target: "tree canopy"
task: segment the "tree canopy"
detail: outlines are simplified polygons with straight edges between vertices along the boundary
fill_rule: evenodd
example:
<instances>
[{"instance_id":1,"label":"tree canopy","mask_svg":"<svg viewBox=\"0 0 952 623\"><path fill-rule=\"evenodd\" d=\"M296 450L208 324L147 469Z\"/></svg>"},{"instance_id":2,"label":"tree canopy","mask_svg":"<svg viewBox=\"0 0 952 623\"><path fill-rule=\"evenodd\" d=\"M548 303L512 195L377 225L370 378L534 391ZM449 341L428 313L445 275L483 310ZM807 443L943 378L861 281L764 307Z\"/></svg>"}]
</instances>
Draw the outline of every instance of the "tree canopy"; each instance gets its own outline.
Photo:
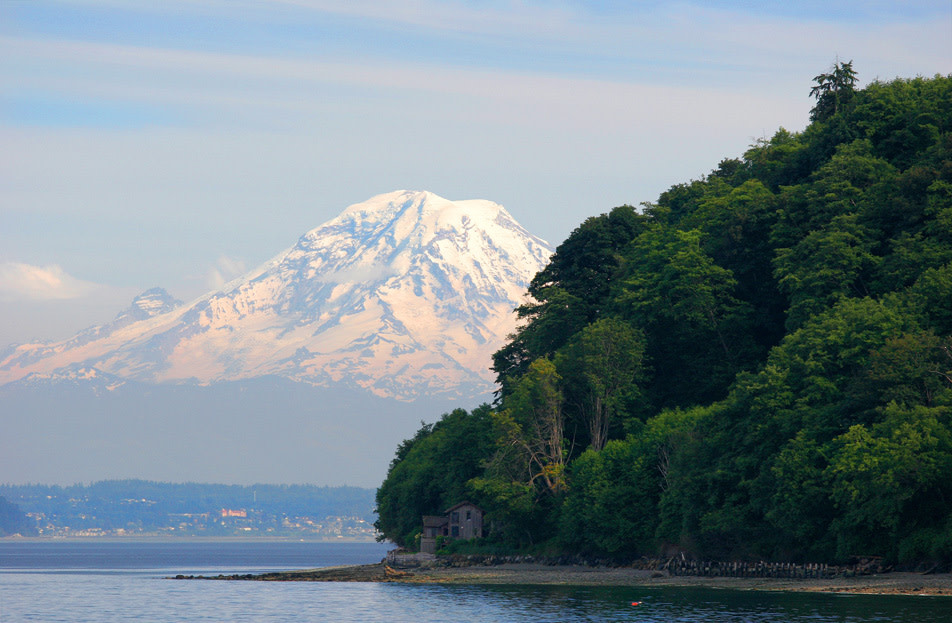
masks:
<instances>
[{"instance_id":1,"label":"tree canopy","mask_svg":"<svg viewBox=\"0 0 952 623\"><path fill-rule=\"evenodd\" d=\"M522 323L492 362L501 388L496 403L474 415L447 418L403 445L377 498L384 535L406 545L421 516L467 498L486 509L493 541L513 547L543 547L606 556L629 557L674 550L723 559L836 562L855 556L881 556L892 562L952 561L952 339L952 77L901 79L859 87L851 60L815 77L811 123L799 134L782 129L697 180L674 186L649 205L620 207L586 220L562 244L528 288L528 302L516 311ZM411 479L406 461L422 464L431 464Z\"/></svg>"}]
</instances>

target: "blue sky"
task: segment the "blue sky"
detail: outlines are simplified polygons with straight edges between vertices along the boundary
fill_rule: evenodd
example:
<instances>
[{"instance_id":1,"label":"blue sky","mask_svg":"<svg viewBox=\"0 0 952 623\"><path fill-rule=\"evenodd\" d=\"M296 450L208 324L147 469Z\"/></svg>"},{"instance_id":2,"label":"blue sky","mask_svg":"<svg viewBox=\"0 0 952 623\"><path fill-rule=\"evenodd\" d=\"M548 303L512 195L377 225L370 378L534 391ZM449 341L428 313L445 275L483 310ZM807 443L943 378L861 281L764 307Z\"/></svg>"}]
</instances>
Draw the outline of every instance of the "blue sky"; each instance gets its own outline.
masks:
<instances>
[{"instance_id":1,"label":"blue sky","mask_svg":"<svg viewBox=\"0 0 952 623\"><path fill-rule=\"evenodd\" d=\"M484 198L504 204L527 229L557 245L585 218L619 205L652 201L670 185L697 178L781 126L797 132L807 124L811 79L838 59L853 60L862 82L952 71L952 3L942 2L606 2L306 0L265 1L183 0L0 0L0 329L0 344L64 337L88 325L109 320L139 292L157 285L186 300L273 256L350 204L398 188L430 190L451 199Z\"/></svg>"}]
</instances>

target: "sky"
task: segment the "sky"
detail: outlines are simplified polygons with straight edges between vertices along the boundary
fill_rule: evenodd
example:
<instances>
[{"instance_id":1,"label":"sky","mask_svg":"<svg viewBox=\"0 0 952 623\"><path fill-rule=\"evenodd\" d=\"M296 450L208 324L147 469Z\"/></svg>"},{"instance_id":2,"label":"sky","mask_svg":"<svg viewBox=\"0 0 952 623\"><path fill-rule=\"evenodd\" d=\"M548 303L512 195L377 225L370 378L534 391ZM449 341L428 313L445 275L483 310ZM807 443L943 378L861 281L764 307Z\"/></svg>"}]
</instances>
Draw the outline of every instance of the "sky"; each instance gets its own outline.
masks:
<instances>
[{"instance_id":1,"label":"sky","mask_svg":"<svg viewBox=\"0 0 952 623\"><path fill-rule=\"evenodd\" d=\"M852 60L861 83L952 72L952 6L951 2L811 1L619 2L573 1L293 0L0 0L0 350L9 343L63 339L83 328L111 320L136 294L158 285L186 302L274 256L351 204L397 189L428 190L449 199L489 199L502 204L531 232L556 245L586 218L620 205L654 201L668 187L700 177L781 127L798 132L808 124L812 78L839 61Z\"/></svg>"}]
</instances>

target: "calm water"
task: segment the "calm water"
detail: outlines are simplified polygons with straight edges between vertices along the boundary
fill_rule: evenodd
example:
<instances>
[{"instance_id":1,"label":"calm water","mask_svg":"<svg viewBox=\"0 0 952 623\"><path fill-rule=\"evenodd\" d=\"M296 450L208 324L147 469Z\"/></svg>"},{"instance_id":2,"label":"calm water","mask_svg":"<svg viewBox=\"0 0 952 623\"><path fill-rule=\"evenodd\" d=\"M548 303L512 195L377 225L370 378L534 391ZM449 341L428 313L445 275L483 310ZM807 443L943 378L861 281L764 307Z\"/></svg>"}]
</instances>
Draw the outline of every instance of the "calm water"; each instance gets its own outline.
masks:
<instances>
[{"instance_id":1,"label":"calm water","mask_svg":"<svg viewBox=\"0 0 952 623\"><path fill-rule=\"evenodd\" d=\"M281 622L331 621L336 622L376 621L426 623L451 621L550 622L714 622L787 623L833 621L947 623L952 620L952 600L926 597L881 597L741 592L719 590L598 587L460 586L340 583L277 583L176 581L163 578L177 574L242 573L380 561L387 548L378 544L267 542L12 542L0 542L0 623L31 621L76 623L142 621L153 623L216 621ZM643 606L631 607L631 601L643 601Z\"/></svg>"}]
</instances>

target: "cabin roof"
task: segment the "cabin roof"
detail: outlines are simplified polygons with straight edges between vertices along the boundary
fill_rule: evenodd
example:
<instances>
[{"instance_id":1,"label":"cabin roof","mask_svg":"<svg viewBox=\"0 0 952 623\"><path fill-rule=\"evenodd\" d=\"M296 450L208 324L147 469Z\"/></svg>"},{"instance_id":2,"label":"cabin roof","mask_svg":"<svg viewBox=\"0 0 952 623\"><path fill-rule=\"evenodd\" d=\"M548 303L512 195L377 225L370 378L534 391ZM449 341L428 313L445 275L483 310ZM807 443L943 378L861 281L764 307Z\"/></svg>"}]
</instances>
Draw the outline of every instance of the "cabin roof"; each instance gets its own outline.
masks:
<instances>
[{"instance_id":1,"label":"cabin roof","mask_svg":"<svg viewBox=\"0 0 952 623\"><path fill-rule=\"evenodd\" d=\"M481 512L485 512L480 508L472 503L467 501L463 501L451 507L444 512L448 514L452 511L464 506L471 506Z\"/></svg>"},{"instance_id":2,"label":"cabin roof","mask_svg":"<svg viewBox=\"0 0 952 623\"><path fill-rule=\"evenodd\" d=\"M423 523L424 527L441 527L449 523L449 518L445 516L428 516L424 515L423 518Z\"/></svg>"}]
</instances>

